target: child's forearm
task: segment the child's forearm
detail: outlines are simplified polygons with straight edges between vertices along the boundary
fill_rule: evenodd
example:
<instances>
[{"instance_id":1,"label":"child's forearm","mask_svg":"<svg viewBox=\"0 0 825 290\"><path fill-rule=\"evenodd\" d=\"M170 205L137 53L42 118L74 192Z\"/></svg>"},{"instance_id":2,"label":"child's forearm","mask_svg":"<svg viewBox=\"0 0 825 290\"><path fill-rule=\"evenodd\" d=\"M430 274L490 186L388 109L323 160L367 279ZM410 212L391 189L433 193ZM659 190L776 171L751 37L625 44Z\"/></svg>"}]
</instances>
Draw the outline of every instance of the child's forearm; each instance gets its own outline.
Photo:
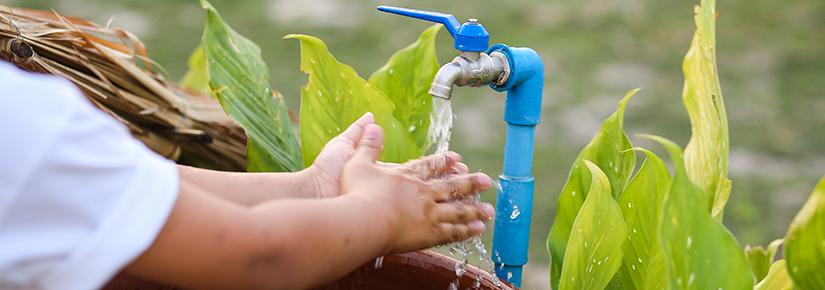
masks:
<instances>
[{"instance_id":1,"label":"child's forearm","mask_svg":"<svg viewBox=\"0 0 825 290\"><path fill-rule=\"evenodd\" d=\"M326 199L308 199L278 200L250 208L231 203L216 197L194 183L182 179L180 194L167 223L150 248L126 269L131 273L158 281L198 289L304 289L344 275L369 259L385 252L392 221L384 206L353 195Z\"/></svg>"},{"instance_id":2,"label":"child's forearm","mask_svg":"<svg viewBox=\"0 0 825 290\"><path fill-rule=\"evenodd\" d=\"M209 193L234 203L246 206L251 206L274 199L289 198L312 198L317 197L317 186L313 181L311 173L307 170L297 172L277 173L262 173L228 172L209 170L185 166L178 166L181 180L188 180L208 190Z\"/></svg>"},{"instance_id":3,"label":"child's forearm","mask_svg":"<svg viewBox=\"0 0 825 290\"><path fill-rule=\"evenodd\" d=\"M282 201L263 204L253 209L255 218L261 231L271 235L261 241L256 257L271 257L275 259L264 259L254 264L257 270L267 273L276 273L283 289L304 289L342 277L370 259L385 254L389 251L389 241L393 222L386 206L354 194L334 198L312 201L298 200Z\"/></svg>"}]
</instances>

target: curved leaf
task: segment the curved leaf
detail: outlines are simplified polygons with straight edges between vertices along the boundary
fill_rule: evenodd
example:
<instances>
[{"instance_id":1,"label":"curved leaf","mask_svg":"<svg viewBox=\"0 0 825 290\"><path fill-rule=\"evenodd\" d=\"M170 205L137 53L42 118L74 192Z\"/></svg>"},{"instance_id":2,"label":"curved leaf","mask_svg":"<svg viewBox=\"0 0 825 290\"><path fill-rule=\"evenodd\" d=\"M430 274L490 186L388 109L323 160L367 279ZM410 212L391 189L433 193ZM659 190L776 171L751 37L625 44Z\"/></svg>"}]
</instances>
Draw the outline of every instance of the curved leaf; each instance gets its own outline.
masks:
<instances>
[{"instance_id":1,"label":"curved leaf","mask_svg":"<svg viewBox=\"0 0 825 290\"><path fill-rule=\"evenodd\" d=\"M761 281L768 274L769 270L772 266L773 260L777 250L782 245L783 241L781 238L770 243L767 249L761 246L753 246L747 245L745 248L745 254L750 264L756 279Z\"/></svg>"},{"instance_id":2,"label":"curved leaf","mask_svg":"<svg viewBox=\"0 0 825 290\"><path fill-rule=\"evenodd\" d=\"M205 31L202 40L202 45L206 59L209 78L209 85L212 95L217 98L228 115L232 117L245 131L250 140L248 144L248 169L258 171L296 171L301 169L301 152L288 114L288 110L280 95L273 94L269 87L269 71L261 57L260 48L252 42L236 32L223 21L217 11L207 1L202 0L201 4L207 14Z\"/></svg>"},{"instance_id":3,"label":"curved leaf","mask_svg":"<svg viewBox=\"0 0 825 290\"><path fill-rule=\"evenodd\" d=\"M630 176L635 165L635 153L629 150L632 146L625 133L623 127L624 111L629 100L640 89L634 89L627 93L623 99L619 102L617 110L604 121L600 129L590 142L579 154L569 174L568 179L560 194L554 222L546 244L551 257L551 284L554 289L558 289L565 253L573 224L586 197L590 184L590 173L584 164L584 160L590 160L600 168L606 168L604 172L610 183L612 196L616 197L621 192Z\"/></svg>"},{"instance_id":4,"label":"curved leaf","mask_svg":"<svg viewBox=\"0 0 825 290\"><path fill-rule=\"evenodd\" d=\"M622 266L613 280L622 289L666 289L669 285L666 273L663 253L660 241L660 222L664 198L670 182L670 175L664 162L652 152L642 148L633 149L645 153L647 157L620 197L619 203L624 221L627 227L627 240L623 246L624 257Z\"/></svg>"},{"instance_id":5,"label":"curved leaf","mask_svg":"<svg viewBox=\"0 0 825 290\"><path fill-rule=\"evenodd\" d=\"M794 289L794 285L792 280L788 274L787 269L786 260L778 260L771 265L769 271L764 279L755 286L754 290L790 290Z\"/></svg>"},{"instance_id":6,"label":"curved leaf","mask_svg":"<svg viewBox=\"0 0 825 290\"><path fill-rule=\"evenodd\" d=\"M209 78L206 59L202 46L198 46L192 53L188 60L188 70L180 83L181 87L204 93L209 93Z\"/></svg>"},{"instance_id":7,"label":"curved leaf","mask_svg":"<svg viewBox=\"0 0 825 290\"><path fill-rule=\"evenodd\" d=\"M683 101L690 118L692 135L684 154L686 169L691 181L704 191L710 193L714 198L709 202L708 209L720 220L731 189L731 182L727 177L729 146L728 124L717 72L716 62L715 23L716 19L715 0L702 0L700 5L695 7L695 17L696 29L692 43L684 59L683 68L685 79L683 94Z\"/></svg>"},{"instance_id":8,"label":"curved leaf","mask_svg":"<svg viewBox=\"0 0 825 290\"><path fill-rule=\"evenodd\" d=\"M394 117L394 105L386 95L357 75L352 67L339 62L329 51L326 45L318 38L305 35L290 34L284 38L300 40L301 46L301 70L309 75L308 84L301 89L300 130L305 165L310 165L326 143L366 112L371 112L375 115L376 121L384 130L385 140L381 160L391 162L403 162L420 156L415 142L405 126Z\"/></svg>"},{"instance_id":9,"label":"curved leaf","mask_svg":"<svg viewBox=\"0 0 825 290\"><path fill-rule=\"evenodd\" d=\"M786 239L785 255L790 273L795 285L800 289L805 290L825 289L825 254L825 177L823 177L817 185L808 200L794 219L789 229Z\"/></svg>"},{"instance_id":10,"label":"curved leaf","mask_svg":"<svg viewBox=\"0 0 825 290\"><path fill-rule=\"evenodd\" d=\"M421 34L417 41L405 48L395 53L383 67L374 72L369 79L369 83L383 92L395 106L393 115L411 135L415 141L419 154L424 154L430 145L428 138L428 132L430 124L430 114L432 110L432 98L428 92L439 66L436 56L435 45L436 36L442 26L441 24L432 26Z\"/></svg>"},{"instance_id":11,"label":"curved leaf","mask_svg":"<svg viewBox=\"0 0 825 290\"><path fill-rule=\"evenodd\" d=\"M661 226L662 244L670 282L672 289L752 289L754 285L754 277L744 253L731 233L703 207L712 196L703 192L701 188L692 183L686 173L681 148L670 140L654 136L647 136L662 144L669 152L674 163L675 173L665 198L665 203Z\"/></svg>"},{"instance_id":12,"label":"curved leaf","mask_svg":"<svg viewBox=\"0 0 825 290\"><path fill-rule=\"evenodd\" d=\"M622 257L622 245L627 236L625 225L622 219L622 214L618 204L611 195L611 186L605 173L597 166L588 160L583 160L592 176L590 189L578 215L573 224L573 231L567 248L562 270L559 289L604 289L621 265Z\"/></svg>"}]
</instances>

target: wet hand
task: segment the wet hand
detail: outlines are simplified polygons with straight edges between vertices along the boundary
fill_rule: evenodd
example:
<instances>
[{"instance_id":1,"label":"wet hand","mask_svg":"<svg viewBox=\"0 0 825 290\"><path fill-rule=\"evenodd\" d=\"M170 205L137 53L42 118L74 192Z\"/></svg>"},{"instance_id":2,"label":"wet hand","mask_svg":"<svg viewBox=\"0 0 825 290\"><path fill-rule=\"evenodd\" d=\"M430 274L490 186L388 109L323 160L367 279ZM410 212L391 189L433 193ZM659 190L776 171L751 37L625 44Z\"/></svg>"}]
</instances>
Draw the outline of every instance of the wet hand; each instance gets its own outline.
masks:
<instances>
[{"instance_id":1,"label":"wet hand","mask_svg":"<svg viewBox=\"0 0 825 290\"><path fill-rule=\"evenodd\" d=\"M312 185L312 191L308 195L312 197L323 198L334 197L341 194L341 176L345 165L352 157L355 152L356 144L361 137L364 128L370 124L375 124L374 114L368 112L353 123L343 132L328 142L322 149L311 166L306 169L308 178ZM449 163L450 174L467 173L469 169L466 165L460 162ZM394 163L378 162L379 165L389 167L402 166ZM458 155L452 152L453 156Z\"/></svg>"},{"instance_id":2,"label":"wet hand","mask_svg":"<svg viewBox=\"0 0 825 290\"><path fill-rule=\"evenodd\" d=\"M352 159L346 164L342 178L341 189L346 198L356 198L370 204L375 211L377 218L386 219L386 252L402 252L420 249L439 244L463 240L481 234L485 228L484 222L492 218L494 211L491 205L484 203L471 204L460 200L491 187L493 181L483 173L467 173L466 165L461 164L459 154L451 153L430 156L398 165L388 165L377 162L383 145L383 132L376 124L368 124L364 128Z\"/></svg>"},{"instance_id":3,"label":"wet hand","mask_svg":"<svg viewBox=\"0 0 825 290\"><path fill-rule=\"evenodd\" d=\"M343 132L328 142L323 148L310 167L306 169L309 174L309 180L312 182L314 190L311 194L315 197L322 198L332 197L340 195L340 182L343 169L346 164L352 157L355 151L355 147L362 134L364 127L370 124L375 124L375 120L372 113L366 113L353 123Z\"/></svg>"}]
</instances>

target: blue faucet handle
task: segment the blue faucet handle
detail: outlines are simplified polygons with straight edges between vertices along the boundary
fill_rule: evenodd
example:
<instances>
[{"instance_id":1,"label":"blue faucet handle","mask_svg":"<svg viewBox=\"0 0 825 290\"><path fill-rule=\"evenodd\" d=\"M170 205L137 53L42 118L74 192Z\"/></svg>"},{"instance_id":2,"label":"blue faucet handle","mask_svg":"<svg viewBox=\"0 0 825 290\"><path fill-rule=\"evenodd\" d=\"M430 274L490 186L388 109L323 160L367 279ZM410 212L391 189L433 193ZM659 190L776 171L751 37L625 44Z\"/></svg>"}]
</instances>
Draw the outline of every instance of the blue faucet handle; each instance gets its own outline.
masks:
<instances>
[{"instance_id":1,"label":"blue faucet handle","mask_svg":"<svg viewBox=\"0 0 825 290\"><path fill-rule=\"evenodd\" d=\"M487 50L489 45L489 34L483 26L476 19L472 19L464 24L460 24L456 17L450 14L389 6L379 6L378 9L380 11L399 15L443 24L454 39L454 47L460 51L465 51L482 52Z\"/></svg>"}]
</instances>

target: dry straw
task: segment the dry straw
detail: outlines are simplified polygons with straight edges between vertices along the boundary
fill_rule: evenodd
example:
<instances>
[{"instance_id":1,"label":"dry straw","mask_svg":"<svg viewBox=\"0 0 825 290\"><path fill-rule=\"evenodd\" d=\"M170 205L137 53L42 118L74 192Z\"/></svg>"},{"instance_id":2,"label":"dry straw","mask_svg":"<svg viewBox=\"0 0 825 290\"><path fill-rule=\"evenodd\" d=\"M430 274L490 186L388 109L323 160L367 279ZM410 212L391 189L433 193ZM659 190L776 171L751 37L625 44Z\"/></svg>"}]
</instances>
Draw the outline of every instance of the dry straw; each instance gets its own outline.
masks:
<instances>
[{"instance_id":1,"label":"dry straw","mask_svg":"<svg viewBox=\"0 0 825 290\"><path fill-rule=\"evenodd\" d=\"M243 131L223 111L217 101L197 92L183 89L168 80L160 67L147 57L146 47L133 35L125 30L99 26L83 19L63 16L53 11L44 11L0 6L0 57L26 70L50 74L66 78L75 84L92 103L127 126L136 137L156 152L171 159L183 158L187 162L227 170L245 170L246 139Z\"/></svg>"}]
</instances>

